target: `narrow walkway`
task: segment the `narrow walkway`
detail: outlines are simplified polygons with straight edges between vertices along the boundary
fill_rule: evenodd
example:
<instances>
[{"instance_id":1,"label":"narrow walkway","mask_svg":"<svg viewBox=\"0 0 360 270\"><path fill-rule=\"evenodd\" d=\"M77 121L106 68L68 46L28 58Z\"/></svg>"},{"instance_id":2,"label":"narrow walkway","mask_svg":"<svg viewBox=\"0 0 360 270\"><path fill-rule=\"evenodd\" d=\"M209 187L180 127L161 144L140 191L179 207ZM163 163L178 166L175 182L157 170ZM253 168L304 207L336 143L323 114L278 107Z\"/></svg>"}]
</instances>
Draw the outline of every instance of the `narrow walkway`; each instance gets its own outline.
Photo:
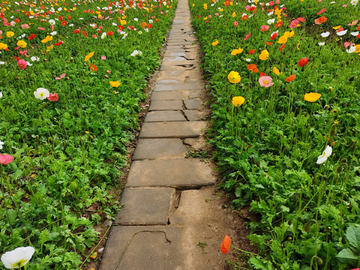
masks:
<instances>
[{"instance_id":1,"label":"narrow walkway","mask_svg":"<svg viewBox=\"0 0 360 270\"><path fill-rule=\"evenodd\" d=\"M214 185L217 180L213 164L197 158L185 158L189 147L193 149L206 146L202 135L207 127L207 121L201 121L205 106L201 98L203 94L203 83L199 67L198 46L191 26L189 9L187 0L180 0L167 43L168 44L157 81L151 97L151 103L139 136L138 144L133 156L133 161L121 201L125 206L117 218L108 238L100 270L201 270L224 269L224 257L219 250L221 242L225 234L236 236L235 231L230 228L234 221L229 211L221 209L224 198L214 192Z\"/></svg>"}]
</instances>

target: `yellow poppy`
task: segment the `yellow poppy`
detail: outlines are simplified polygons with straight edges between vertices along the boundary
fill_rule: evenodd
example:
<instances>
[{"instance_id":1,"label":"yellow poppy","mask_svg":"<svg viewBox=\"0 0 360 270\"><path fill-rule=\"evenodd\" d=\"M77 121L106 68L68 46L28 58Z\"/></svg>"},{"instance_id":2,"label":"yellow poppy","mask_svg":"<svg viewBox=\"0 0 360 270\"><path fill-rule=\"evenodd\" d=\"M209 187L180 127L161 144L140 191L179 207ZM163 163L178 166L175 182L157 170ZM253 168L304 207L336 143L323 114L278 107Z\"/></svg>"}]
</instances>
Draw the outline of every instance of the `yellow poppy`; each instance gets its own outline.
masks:
<instances>
[{"instance_id":1,"label":"yellow poppy","mask_svg":"<svg viewBox=\"0 0 360 270\"><path fill-rule=\"evenodd\" d=\"M206 11L207 9L207 4L205 4L207 3L203 4L203 7Z\"/></svg>"},{"instance_id":2,"label":"yellow poppy","mask_svg":"<svg viewBox=\"0 0 360 270\"><path fill-rule=\"evenodd\" d=\"M241 48L237 49L234 49L231 53L231 55L236 55L242 53L243 49Z\"/></svg>"},{"instance_id":3,"label":"yellow poppy","mask_svg":"<svg viewBox=\"0 0 360 270\"><path fill-rule=\"evenodd\" d=\"M337 29L341 28L341 25L333 27L333 29L337 30Z\"/></svg>"},{"instance_id":4,"label":"yellow poppy","mask_svg":"<svg viewBox=\"0 0 360 270\"><path fill-rule=\"evenodd\" d=\"M236 12L233 12L232 17L234 18L236 16Z\"/></svg>"},{"instance_id":5,"label":"yellow poppy","mask_svg":"<svg viewBox=\"0 0 360 270\"><path fill-rule=\"evenodd\" d=\"M85 61L88 61L94 54L94 52L93 52L89 53L89 54L85 56Z\"/></svg>"},{"instance_id":6,"label":"yellow poppy","mask_svg":"<svg viewBox=\"0 0 360 270\"><path fill-rule=\"evenodd\" d=\"M112 87L117 87L121 85L122 84L118 81L111 81L109 82Z\"/></svg>"},{"instance_id":7,"label":"yellow poppy","mask_svg":"<svg viewBox=\"0 0 360 270\"><path fill-rule=\"evenodd\" d=\"M360 53L360 43L359 45L355 45L355 49L354 53Z\"/></svg>"},{"instance_id":8,"label":"yellow poppy","mask_svg":"<svg viewBox=\"0 0 360 270\"><path fill-rule=\"evenodd\" d=\"M284 35L280 37L278 41L279 44L285 44L287 41L288 37Z\"/></svg>"},{"instance_id":9,"label":"yellow poppy","mask_svg":"<svg viewBox=\"0 0 360 270\"><path fill-rule=\"evenodd\" d=\"M20 39L17 43L17 47L18 46L22 48L26 48L27 44L25 41L21 40Z\"/></svg>"},{"instance_id":10,"label":"yellow poppy","mask_svg":"<svg viewBox=\"0 0 360 270\"><path fill-rule=\"evenodd\" d=\"M241 78L241 77L238 72L232 71L228 74L228 78L231 83L236 83L240 82Z\"/></svg>"},{"instance_id":11,"label":"yellow poppy","mask_svg":"<svg viewBox=\"0 0 360 270\"><path fill-rule=\"evenodd\" d=\"M0 44L0 50L4 50L8 49L8 48L7 44L1 43Z\"/></svg>"},{"instance_id":12,"label":"yellow poppy","mask_svg":"<svg viewBox=\"0 0 360 270\"><path fill-rule=\"evenodd\" d=\"M269 56L269 52L267 50L263 50L259 56L260 59L264 61L265 60L267 60Z\"/></svg>"},{"instance_id":13,"label":"yellow poppy","mask_svg":"<svg viewBox=\"0 0 360 270\"><path fill-rule=\"evenodd\" d=\"M217 39L215 42L212 42L213 47L214 46L219 45L217 44L219 43Z\"/></svg>"},{"instance_id":14,"label":"yellow poppy","mask_svg":"<svg viewBox=\"0 0 360 270\"><path fill-rule=\"evenodd\" d=\"M281 73L277 67L274 67L272 71L277 75L283 74L282 73L282 71Z\"/></svg>"},{"instance_id":15,"label":"yellow poppy","mask_svg":"<svg viewBox=\"0 0 360 270\"><path fill-rule=\"evenodd\" d=\"M233 105L237 107L242 105L244 103L245 99L244 97L240 96L235 96L237 97L233 97L232 100Z\"/></svg>"},{"instance_id":16,"label":"yellow poppy","mask_svg":"<svg viewBox=\"0 0 360 270\"><path fill-rule=\"evenodd\" d=\"M314 102L318 100L321 96L321 94L317 93L313 93L311 92L304 95L304 100L311 102Z\"/></svg>"},{"instance_id":17,"label":"yellow poppy","mask_svg":"<svg viewBox=\"0 0 360 270\"><path fill-rule=\"evenodd\" d=\"M52 40L54 38L51 36L46 36L42 41L41 39L41 43L46 43Z\"/></svg>"},{"instance_id":18,"label":"yellow poppy","mask_svg":"<svg viewBox=\"0 0 360 270\"><path fill-rule=\"evenodd\" d=\"M14 36L14 32L10 31L8 31L7 33L6 31L6 35L9 39L10 38Z\"/></svg>"},{"instance_id":19,"label":"yellow poppy","mask_svg":"<svg viewBox=\"0 0 360 270\"><path fill-rule=\"evenodd\" d=\"M120 23L122 26L127 24L126 20L120 20Z\"/></svg>"}]
</instances>

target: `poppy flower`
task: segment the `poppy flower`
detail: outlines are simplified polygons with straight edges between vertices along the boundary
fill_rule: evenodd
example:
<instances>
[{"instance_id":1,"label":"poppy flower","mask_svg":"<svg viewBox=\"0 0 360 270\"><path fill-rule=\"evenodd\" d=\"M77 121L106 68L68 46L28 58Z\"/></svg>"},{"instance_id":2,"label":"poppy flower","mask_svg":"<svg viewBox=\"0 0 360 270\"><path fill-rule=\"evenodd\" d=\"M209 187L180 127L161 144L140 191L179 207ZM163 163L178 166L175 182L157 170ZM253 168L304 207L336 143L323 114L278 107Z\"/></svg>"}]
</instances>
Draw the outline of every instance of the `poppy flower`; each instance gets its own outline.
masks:
<instances>
[{"instance_id":1,"label":"poppy flower","mask_svg":"<svg viewBox=\"0 0 360 270\"><path fill-rule=\"evenodd\" d=\"M315 93L309 92L311 93L308 93L304 95L304 99L305 101L314 102L318 100L321 96L321 94L319 93Z\"/></svg>"},{"instance_id":2,"label":"poppy flower","mask_svg":"<svg viewBox=\"0 0 360 270\"><path fill-rule=\"evenodd\" d=\"M242 19L243 21L247 19L248 17L247 13L246 15L245 13L242 17Z\"/></svg>"},{"instance_id":3,"label":"poppy flower","mask_svg":"<svg viewBox=\"0 0 360 270\"><path fill-rule=\"evenodd\" d=\"M31 34L28 38L28 40L31 40L35 38L37 36L35 34Z\"/></svg>"},{"instance_id":4,"label":"poppy flower","mask_svg":"<svg viewBox=\"0 0 360 270\"><path fill-rule=\"evenodd\" d=\"M141 27L145 28L147 25L147 23L146 22L142 22L141 25Z\"/></svg>"},{"instance_id":5,"label":"poppy flower","mask_svg":"<svg viewBox=\"0 0 360 270\"><path fill-rule=\"evenodd\" d=\"M277 34L279 33L275 32L271 35L270 39L273 40L279 35Z\"/></svg>"},{"instance_id":6,"label":"poppy flower","mask_svg":"<svg viewBox=\"0 0 360 270\"><path fill-rule=\"evenodd\" d=\"M308 64L308 60L310 59L307 58L303 58L298 61L298 65L299 67L303 67Z\"/></svg>"},{"instance_id":7,"label":"poppy flower","mask_svg":"<svg viewBox=\"0 0 360 270\"><path fill-rule=\"evenodd\" d=\"M35 91L34 92L34 96L38 99L43 100L47 98L48 96L49 98L50 93L47 89L43 88L39 88Z\"/></svg>"},{"instance_id":8,"label":"poppy flower","mask_svg":"<svg viewBox=\"0 0 360 270\"><path fill-rule=\"evenodd\" d=\"M274 43L270 42L265 41L265 44L270 46L274 45L272 44Z\"/></svg>"},{"instance_id":9,"label":"poppy flower","mask_svg":"<svg viewBox=\"0 0 360 270\"><path fill-rule=\"evenodd\" d=\"M59 41L59 42L54 44L54 46L58 46L62 44L63 42L64 41Z\"/></svg>"},{"instance_id":10,"label":"poppy flower","mask_svg":"<svg viewBox=\"0 0 360 270\"><path fill-rule=\"evenodd\" d=\"M118 81L111 81L109 82L112 87L117 87L121 85L122 84Z\"/></svg>"},{"instance_id":11,"label":"poppy flower","mask_svg":"<svg viewBox=\"0 0 360 270\"><path fill-rule=\"evenodd\" d=\"M245 40L247 40L251 35L251 33L249 33L249 35L248 33L244 39Z\"/></svg>"},{"instance_id":12,"label":"poppy flower","mask_svg":"<svg viewBox=\"0 0 360 270\"><path fill-rule=\"evenodd\" d=\"M264 32L269 30L269 26L267 25L263 25L260 27L260 31Z\"/></svg>"},{"instance_id":13,"label":"poppy flower","mask_svg":"<svg viewBox=\"0 0 360 270\"><path fill-rule=\"evenodd\" d=\"M263 50L259 56L260 59L264 61L268 59L269 55L269 53L266 49L264 50Z\"/></svg>"},{"instance_id":14,"label":"poppy flower","mask_svg":"<svg viewBox=\"0 0 360 270\"><path fill-rule=\"evenodd\" d=\"M12 162L14 157L10 155L4 155L0 154L0 164L4 164L2 165L8 164ZM4 263L3 258L4 254L1 258L1 259Z\"/></svg>"},{"instance_id":15,"label":"poppy flower","mask_svg":"<svg viewBox=\"0 0 360 270\"><path fill-rule=\"evenodd\" d=\"M241 106L244 102L245 100L246 99L241 96L235 96L237 97L233 97L232 100L233 105L236 107Z\"/></svg>"},{"instance_id":16,"label":"poppy flower","mask_svg":"<svg viewBox=\"0 0 360 270\"><path fill-rule=\"evenodd\" d=\"M275 26L276 27L278 28L282 26L283 25L283 21L280 21L276 23Z\"/></svg>"},{"instance_id":17,"label":"poppy flower","mask_svg":"<svg viewBox=\"0 0 360 270\"><path fill-rule=\"evenodd\" d=\"M271 86L275 83L272 82L272 78L269 76L261 76L258 81L261 87L266 87L266 88Z\"/></svg>"},{"instance_id":18,"label":"poppy flower","mask_svg":"<svg viewBox=\"0 0 360 270\"><path fill-rule=\"evenodd\" d=\"M231 239L227 236L229 235L225 235L223 242L221 244L220 249L222 252L222 254L226 254L229 251L231 243Z\"/></svg>"},{"instance_id":19,"label":"poppy flower","mask_svg":"<svg viewBox=\"0 0 360 270\"><path fill-rule=\"evenodd\" d=\"M91 71L97 71L98 69L94 64L90 63L89 67Z\"/></svg>"},{"instance_id":20,"label":"poppy flower","mask_svg":"<svg viewBox=\"0 0 360 270\"><path fill-rule=\"evenodd\" d=\"M85 61L84 59L85 62L89 60L94 54L94 52L93 52L89 53L89 54L85 56Z\"/></svg>"},{"instance_id":21,"label":"poppy flower","mask_svg":"<svg viewBox=\"0 0 360 270\"><path fill-rule=\"evenodd\" d=\"M242 53L243 49L241 48L237 49L234 49L231 53L231 55L236 55Z\"/></svg>"},{"instance_id":22,"label":"poppy flower","mask_svg":"<svg viewBox=\"0 0 360 270\"><path fill-rule=\"evenodd\" d=\"M62 26L66 26L67 24L67 20L66 22L65 20L61 22L61 24Z\"/></svg>"},{"instance_id":23,"label":"poppy flower","mask_svg":"<svg viewBox=\"0 0 360 270\"><path fill-rule=\"evenodd\" d=\"M113 32L112 31L108 31L107 34L109 36L113 36Z\"/></svg>"},{"instance_id":24,"label":"poppy flower","mask_svg":"<svg viewBox=\"0 0 360 270\"><path fill-rule=\"evenodd\" d=\"M280 47L280 51L282 51L284 49L285 45L285 43Z\"/></svg>"},{"instance_id":25,"label":"poppy flower","mask_svg":"<svg viewBox=\"0 0 360 270\"><path fill-rule=\"evenodd\" d=\"M256 65L254 64L250 64L248 65L247 66L248 70L254 72L252 73L257 73L259 71Z\"/></svg>"},{"instance_id":26,"label":"poppy flower","mask_svg":"<svg viewBox=\"0 0 360 270\"><path fill-rule=\"evenodd\" d=\"M21 40L20 39L17 43L17 47L18 46L22 48L26 48L27 44L25 41Z\"/></svg>"},{"instance_id":27,"label":"poppy flower","mask_svg":"<svg viewBox=\"0 0 360 270\"><path fill-rule=\"evenodd\" d=\"M63 21L63 17L61 15L57 18L59 18L59 21Z\"/></svg>"},{"instance_id":28,"label":"poppy flower","mask_svg":"<svg viewBox=\"0 0 360 270\"><path fill-rule=\"evenodd\" d=\"M322 16L317 19L315 19L315 24L319 25L326 22L327 20L327 18L323 16Z\"/></svg>"},{"instance_id":29,"label":"poppy flower","mask_svg":"<svg viewBox=\"0 0 360 270\"><path fill-rule=\"evenodd\" d=\"M125 28L121 25L119 25L118 28L120 31L124 29Z\"/></svg>"},{"instance_id":30,"label":"poppy flower","mask_svg":"<svg viewBox=\"0 0 360 270\"><path fill-rule=\"evenodd\" d=\"M291 75L285 79L288 83L289 82L293 81L296 77L296 75L294 74L292 75Z\"/></svg>"},{"instance_id":31,"label":"poppy flower","mask_svg":"<svg viewBox=\"0 0 360 270\"><path fill-rule=\"evenodd\" d=\"M46 98L50 101L55 102L59 100L59 97L57 93L50 93L48 97Z\"/></svg>"},{"instance_id":32,"label":"poppy flower","mask_svg":"<svg viewBox=\"0 0 360 270\"><path fill-rule=\"evenodd\" d=\"M217 39L216 41L212 42L213 47L214 46L219 45L217 44L219 43Z\"/></svg>"},{"instance_id":33,"label":"poppy flower","mask_svg":"<svg viewBox=\"0 0 360 270\"><path fill-rule=\"evenodd\" d=\"M82 35L85 37L88 37L88 35L86 31L82 31Z\"/></svg>"},{"instance_id":34,"label":"poppy flower","mask_svg":"<svg viewBox=\"0 0 360 270\"><path fill-rule=\"evenodd\" d=\"M149 30L150 29L152 28L152 24L149 24L147 25Z\"/></svg>"},{"instance_id":35,"label":"poppy flower","mask_svg":"<svg viewBox=\"0 0 360 270\"><path fill-rule=\"evenodd\" d=\"M332 153L332 147L328 145L327 145L325 150L323 151L322 155L319 156L316 162L317 164L321 164L325 162L327 159Z\"/></svg>"},{"instance_id":36,"label":"poppy flower","mask_svg":"<svg viewBox=\"0 0 360 270\"><path fill-rule=\"evenodd\" d=\"M77 29L72 32L76 34L77 34L81 32L80 29Z\"/></svg>"},{"instance_id":37,"label":"poppy flower","mask_svg":"<svg viewBox=\"0 0 360 270\"><path fill-rule=\"evenodd\" d=\"M256 52L255 51L254 49L250 49L248 53L251 55L252 55Z\"/></svg>"},{"instance_id":38,"label":"poppy flower","mask_svg":"<svg viewBox=\"0 0 360 270\"><path fill-rule=\"evenodd\" d=\"M319 15L325 12L326 10L326 8L324 8L320 10L317 14L318 15Z\"/></svg>"},{"instance_id":39,"label":"poppy flower","mask_svg":"<svg viewBox=\"0 0 360 270\"><path fill-rule=\"evenodd\" d=\"M238 72L232 71L228 74L228 80L232 83L236 83L240 82L241 78L241 77Z\"/></svg>"},{"instance_id":40,"label":"poppy flower","mask_svg":"<svg viewBox=\"0 0 360 270\"><path fill-rule=\"evenodd\" d=\"M25 60L21 59L17 61L17 63L20 69L26 69L27 65L27 62Z\"/></svg>"},{"instance_id":41,"label":"poppy flower","mask_svg":"<svg viewBox=\"0 0 360 270\"><path fill-rule=\"evenodd\" d=\"M277 67L274 67L272 71L277 75L280 75L281 73Z\"/></svg>"}]
</instances>

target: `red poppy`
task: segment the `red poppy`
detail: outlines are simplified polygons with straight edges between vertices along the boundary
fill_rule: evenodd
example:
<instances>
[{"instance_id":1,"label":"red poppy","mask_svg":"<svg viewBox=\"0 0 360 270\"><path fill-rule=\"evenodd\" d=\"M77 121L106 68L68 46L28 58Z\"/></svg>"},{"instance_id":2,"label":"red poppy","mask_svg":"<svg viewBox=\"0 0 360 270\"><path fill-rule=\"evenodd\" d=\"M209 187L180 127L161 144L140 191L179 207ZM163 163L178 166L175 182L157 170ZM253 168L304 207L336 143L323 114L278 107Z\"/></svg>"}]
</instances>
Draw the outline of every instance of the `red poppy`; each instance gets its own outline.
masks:
<instances>
[{"instance_id":1,"label":"red poppy","mask_svg":"<svg viewBox=\"0 0 360 270\"><path fill-rule=\"evenodd\" d=\"M68 20L72 19L71 18L71 16L67 16Z\"/></svg>"},{"instance_id":2,"label":"red poppy","mask_svg":"<svg viewBox=\"0 0 360 270\"><path fill-rule=\"evenodd\" d=\"M360 24L359 24L356 30L360 30Z\"/></svg>"},{"instance_id":3,"label":"red poppy","mask_svg":"<svg viewBox=\"0 0 360 270\"><path fill-rule=\"evenodd\" d=\"M88 37L88 35L86 31L82 31L82 33L84 37Z\"/></svg>"},{"instance_id":4,"label":"red poppy","mask_svg":"<svg viewBox=\"0 0 360 270\"><path fill-rule=\"evenodd\" d=\"M198 15L198 18L201 18L201 15Z\"/></svg>"},{"instance_id":5,"label":"red poppy","mask_svg":"<svg viewBox=\"0 0 360 270\"><path fill-rule=\"evenodd\" d=\"M58 46L62 44L63 42L64 41L59 41L59 42L54 44L54 46Z\"/></svg>"},{"instance_id":6,"label":"red poppy","mask_svg":"<svg viewBox=\"0 0 360 270\"><path fill-rule=\"evenodd\" d=\"M249 33L249 35L248 33L244 39L245 40L247 40L251 35L251 33Z\"/></svg>"},{"instance_id":7,"label":"red poppy","mask_svg":"<svg viewBox=\"0 0 360 270\"><path fill-rule=\"evenodd\" d=\"M265 76L267 75L263 72L260 72L260 77Z\"/></svg>"},{"instance_id":8,"label":"red poppy","mask_svg":"<svg viewBox=\"0 0 360 270\"><path fill-rule=\"evenodd\" d=\"M298 17L297 20L301 22L305 22L306 19L303 17Z\"/></svg>"},{"instance_id":9,"label":"red poppy","mask_svg":"<svg viewBox=\"0 0 360 270\"><path fill-rule=\"evenodd\" d=\"M277 28L282 26L284 24L282 23L284 22L280 21L276 23L275 26L276 28L277 26Z\"/></svg>"},{"instance_id":10,"label":"red poppy","mask_svg":"<svg viewBox=\"0 0 360 270\"><path fill-rule=\"evenodd\" d=\"M35 34L31 34L28 38L28 40L31 40L37 36Z\"/></svg>"},{"instance_id":11,"label":"red poppy","mask_svg":"<svg viewBox=\"0 0 360 270\"><path fill-rule=\"evenodd\" d=\"M284 48L286 43L285 43L280 47L280 51L282 51Z\"/></svg>"},{"instance_id":12,"label":"red poppy","mask_svg":"<svg viewBox=\"0 0 360 270\"><path fill-rule=\"evenodd\" d=\"M109 36L113 36L113 32L112 31L108 31L107 34Z\"/></svg>"},{"instance_id":13,"label":"red poppy","mask_svg":"<svg viewBox=\"0 0 360 270\"><path fill-rule=\"evenodd\" d=\"M96 66L91 63L90 63L89 67L91 71L97 71L98 69Z\"/></svg>"},{"instance_id":14,"label":"red poppy","mask_svg":"<svg viewBox=\"0 0 360 270\"><path fill-rule=\"evenodd\" d=\"M303 58L299 60L298 63L299 67L303 67L308 64L308 60L310 59L307 58Z\"/></svg>"},{"instance_id":15,"label":"red poppy","mask_svg":"<svg viewBox=\"0 0 360 270\"><path fill-rule=\"evenodd\" d=\"M247 66L248 70L254 72L252 73L257 73L259 71L256 65L254 64L250 64L248 65Z\"/></svg>"},{"instance_id":16,"label":"red poppy","mask_svg":"<svg viewBox=\"0 0 360 270\"><path fill-rule=\"evenodd\" d=\"M16 24L17 23L20 23L20 19L16 18L18 19L15 19Z\"/></svg>"},{"instance_id":17,"label":"red poppy","mask_svg":"<svg viewBox=\"0 0 360 270\"><path fill-rule=\"evenodd\" d=\"M63 21L63 18L60 14L59 19L59 21Z\"/></svg>"},{"instance_id":18,"label":"red poppy","mask_svg":"<svg viewBox=\"0 0 360 270\"><path fill-rule=\"evenodd\" d=\"M134 26L130 26L130 29L133 30L135 29Z\"/></svg>"},{"instance_id":19,"label":"red poppy","mask_svg":"<svg viewBox=\"0 0 360 270\"><path fill-rule=\"evenodd\" d=\"M120 31L124 29L125 28L121 25L119 25L118 28Z\"/></svg>"},{"instance_id":20,"label":"red poppy","mask_svg":"<svg viewBox=\"0 0 360 270\"><path fill-rule=\"evenodd\" d=\"M248 54L249 53L251 55L255 53L255 51L256 50L253 49L249 50Z\"/></svg>"},{"instance_id":21,"label":"red poppy","mask_svg":"<svg viewBox=\"0 0 360 270\"><path fill-rule=\"evenodd\" d=\"M66 22L65 20L61 22L62 27L63 26L67 25L67 20Z\"/></svg>"},{"instance_id":22,"label":"red poppy","mask_svg":"<svg viewBox=\"0 0 360 270\"><path fill-rule=\"evenodd\" d=\"M296 77L296 75L294 74L292 75L291 75L285 79L288 83L289 82L293 81Z\"/></svg>"},{"instance_id":23,"label":"red poppy","mask_svg":"<svg viewBox=\"0 0 360 270\"><path fill-rule=\"evenodd\" d=\"M17 61L21 60L20 59L20 58L16 56L13 58Z\"/></svg>"},{"instance_id":24,"label":"red poppy","mask_svg":"<svg viewBox=\"0 0 360 270\"><path fill-rule=\"evenodd\" d=\"M152 27L152 25L150 24L148 24L148 29L151 29Z\"/></svg>"},{"instance_id":25,"label":"red poppy","mask_svg":"<svg viewBox=\"0 0 360 270\"><path fill-rule=\"evenodd\" d=\"M76 30L72 32L76 34L77 34L81 32L80 29L76 29Z\"/></svg>"},{"instance_id":26,"label":"red poppy","mask_svg":"<svg viewBox=\"0 0 360 270\"><path fill-rule=\"evenodd\" d=\"M226 6L228 6L230 4L229 1L227 1L223 4Z\"/></svg>"},{"instance_id":27,"label":"red poppy","mask_svg":"<svg viewBox=\"0 0 360 270\"><path fill-rule=\"evenodd\" d=\"M270 38L272 40L273 40L278 36L278 32L277 34L276 32L272 34Z\"/></svg>"},{"instance_id":28,"label":"red poppy","mask_svg":"<svg viewBox=\"0 0 360 270\"><path fill-rule=\"evenodd\" d=\"M155 19L155 22L158 22L158 19Z\"/></svg>"},{"instance_id":29,"label":"red poppy","mask_svg":"<svg viewBox=\"0 0 360 270\"><path fill-rule=\"evenodd\" d=\"M243 21L247 19L248 17L248 15L244 14L246 15L242 16L242 19Z\"/></svg>"},{"instance_id":30,"label":"red poppy","mask_svg":"<svg viewBox=\"0 0 360 270\"><path fill-rule=\"evenodd\" d=\"M274 45L272 44L274 43L270 42L265 41L265 44L270 46Z\"/></svg>"},{"instance_id":31,"label":"red poppy","mask_svg":"<svg viewBox=\"0 0 360 270\"><path fill-rule=\"evenodd\" d=\"M145 28L147 25L147 23L146 22L142 22L141 25L141 27Z\"/></svg>"},{"instance_id":32,"label":"red poppy","mask_svg":"<svg viewBox=\"0 0 360 270\"><path fill-rule=\"evenodd\" d=\"M93 38L97 38L97 35L93 34L92 36Z\"/></svg>"},{"instance_id":33,"label":"red poppy","mask_svg":"<svg viewBox=\"0 0 360 270\"><path fill-rule=\"evenodd\" d=\"M48 97L46 98L50 101L55 102L59 100L59 97L57 93L50 93Z\"/></svg>"},{"instance_id":34,"label":"red poppy","mask_svg":"<svg viewBox=\"0 0 360 270\"><path fill-rule=\"evenodd\" d=\"M221 244L220 249L222 252L222 254L226 254L229 251L231 243L231 239L227 236L229 235L225 235L223 242Z\"/></svg>"}]
</instances>

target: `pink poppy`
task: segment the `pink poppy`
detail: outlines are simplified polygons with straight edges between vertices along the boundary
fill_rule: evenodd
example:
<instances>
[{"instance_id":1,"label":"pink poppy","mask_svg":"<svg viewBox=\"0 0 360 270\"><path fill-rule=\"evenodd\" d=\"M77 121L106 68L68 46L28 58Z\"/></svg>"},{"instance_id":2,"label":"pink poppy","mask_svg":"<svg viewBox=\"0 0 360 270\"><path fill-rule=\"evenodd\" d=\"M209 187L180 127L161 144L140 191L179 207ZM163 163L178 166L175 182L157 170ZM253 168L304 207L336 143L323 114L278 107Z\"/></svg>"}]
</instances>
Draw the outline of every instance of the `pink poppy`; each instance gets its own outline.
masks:
<instances>
[{"instance_id":1,"label":"pink poppy","mask_svg":"<svg viewBox=\"0 0 360 270\"><path fill-rule=\"evenodd\" d=\"M66 75L66 73L62 74L61 73L60 77L57 77L54 79L59 80L65 77Z\"/></svg>"},{"instance_id":2,"label":"pink poppy","mask_svg":"<svg viewBox=\"0 0 360 270\"><path fill-rule=\"evenodd\" d=\"M298 17L297 20L301 22L305 22L307 20L303 17Z\"/></svg>"},{"instance_id":3,"label":"pink poppy","mask_svg":"<svg viewBox=\"0 0 360 270\"><path fill-rule=\"evenodd\" d=\"M238 26L238 22L236 21L234 21L234 25L235 27Z\"/></svg>"},{"instance_id":4,"label":"pink poppy","mask_svg":"<svg viewBox=\"0 0 360 270\"><path fill-rule=\"evenodd\" d=\"M251 36L251 33L250 32L247 36L246 34L246 37L243 39L246 40Z\"/></svg>"},{"instance_id":5,"label":"pink poppy","mask_svg":"<svg viewBox=\"0 0 360 270\"><path fill-rule=\"evenodd\" d=\"M55 102L59 100L59 97L57 93L50 93L48 97L46 98L50 101Z\"/></svg>"},{"instance_id":6,"label":"pink poppy","mask_svg":"<svg viewBox=\"0 0 360 270\"><path fill-rule=\"evenodd\" d=\"M12 162L14 157L10 155L4 155L0 154L0 164L4 164L2 165L8 164Z\"/></svg>"},{"instance_id":7,"label":"pink poppy","mask_svg":"<svg viewBox=\"0 0 360 270\"><path fill-rule=\"evenodd\" d=\"M269 30L269 26L267 25L262 25L260 29L260 31L264 32L268 30Z\"/></svg>"},{"instance_id":8,"label":"pink poppy","mask_svg":"<svg viewBox=\"0 0 360 270\"><path fill-rule=\"evenodd\" d=\"M102 61L103 60L106 60L106 56L101 56Z\"/></svg>"},{"instance_id":9,"label":"pink poppy","mask_svg":"<svg viewBox=\"0 0 360 270\"><path fill-rule=\"evenodd\" d=\"M289 26L289 27L293 29L294 28L296 28L299 23L299 20L293 20L293 22L292 20Z\"/></svg>"},{"instance_id":10,"label":"pink poppy","mask_svg":"<svg viewBox=\"0 0 360 270\"><path fill-rule=\"evenodd\" d=\"M258 81L261 87L266 87L266 88L271 86L273 85L272 80L273 79L269 76L261 76Z\"/></svg>"},{"instance_id":11,"label":"pink poppy","mask_svg":"<svg viewBox=\"0 0 360 270\"><path fill-rule=\"evenodd\" d=\"M25 60L21 59L17 61L17 63L20 69L26 69L27 65L27 62Z\"/></svg>"},{"instance_id":12,"label":"pink poppy","mask_svg":"<svg viewBox=\"0 0 360 270\"><path fill-rule=\"evenodd\" d=\"M327 10L324 8L320 10L317 14L318 15L319 15L325 12Z\"/></svg>"},{"instance_id":13,"label":"pink poppy","mask_svg":"<svg viewBox=\"0 0 360 270\"><path fill-rule=\"evenodd\" d=\"M352 26L353 26L357 24L358 20L356 20L351 23L347 25Z\"/></svg>"},{"instance_id":14,"label":"pink poppy","mask_svg":"<svg viewBox=\"0 0 360 270\"><path fill-rule=\"evenodd\" d=\"M24 29L28 29L30 26L27 24L21 24L21 28Z\"/></svg>"},{"instance_id":15,"label":"pink poppy","mask_svg":"<svg viewBox=\"0 0 360 270\"><path fill-rule=\"evenodd\" d=\"M42 27L38 27L38 30L44 30L46 29Z\"/></svg>"}]
</instances>

